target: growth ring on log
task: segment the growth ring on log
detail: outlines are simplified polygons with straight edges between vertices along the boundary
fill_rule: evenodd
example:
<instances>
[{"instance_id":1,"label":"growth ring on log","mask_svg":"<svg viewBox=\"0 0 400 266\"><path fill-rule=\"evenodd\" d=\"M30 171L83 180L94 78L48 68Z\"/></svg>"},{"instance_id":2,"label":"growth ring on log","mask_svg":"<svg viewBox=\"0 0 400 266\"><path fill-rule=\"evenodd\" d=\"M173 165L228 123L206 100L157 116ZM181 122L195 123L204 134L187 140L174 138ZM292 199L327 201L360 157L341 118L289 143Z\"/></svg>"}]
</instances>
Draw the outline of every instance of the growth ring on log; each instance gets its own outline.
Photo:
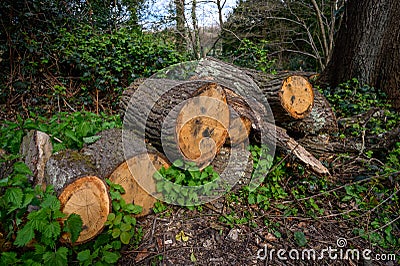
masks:
<instances>
[{"instance_id":1,"label":"growth ring on log","mask_svg":"<svg viewBox=\"0 0 400 266\"><path fill-rule=\"evenodd\" d=\"M83 224L83 228L75 244L83 243L90 240L101 232L107 219L110 209L110 199L106 185L103 180L95 176L86 176L76 180L64 188L59 197L61 204L61 211L68 215L74 213L80 215Z\"/></svg>"},{"instance_id":2,"label":"growth ring on log","mask_svg":"<svg viewBox=\"0 0 400 266\"><path fill-rule=\"evenodd\" d=\"M281 89L279 93L281 102L281 104L286 111L289 112L292 117L296 119L301 119L307 116L311 111L313 106L314 98L314 94L311 83L305 78L301 76L289 76L283 81Z\"/></svg>"},{"instance_id":3,"label":"growth ring on log","mask_svg":"<svg viewBox=\"0 0 400 266\"><path fill-rule=\"evenodd\" d=\"M184 156L189 160L194 161L203 166L210 163L225 142L228 132L230 116L230 112L227 103L225 92L223 88L215 83L211 83L201 89L200 93L192 98L188 99L178 114L176 126L176 134L179 148Z\"/></svg>"},{"instance_id":4,"label":"growth ring on log","mask_svg":"<svg viewBox=\"0 0 400 266\"><path fill-rule=\"evenodd\" d=\"M126 203L133 203L142 207L142 212L138 216L143 216L149 214L157 199L150 194L156 193L156 189L155 182L153 178L154 173L162 167L169 168L169 163L159 153L153 152L151 153L145 153L137 155L124 162L114 170L114 172L110 175L109 180L114 183L120 185L124 188L125 192L122 196Z\"/></svg>"}]
</instances>

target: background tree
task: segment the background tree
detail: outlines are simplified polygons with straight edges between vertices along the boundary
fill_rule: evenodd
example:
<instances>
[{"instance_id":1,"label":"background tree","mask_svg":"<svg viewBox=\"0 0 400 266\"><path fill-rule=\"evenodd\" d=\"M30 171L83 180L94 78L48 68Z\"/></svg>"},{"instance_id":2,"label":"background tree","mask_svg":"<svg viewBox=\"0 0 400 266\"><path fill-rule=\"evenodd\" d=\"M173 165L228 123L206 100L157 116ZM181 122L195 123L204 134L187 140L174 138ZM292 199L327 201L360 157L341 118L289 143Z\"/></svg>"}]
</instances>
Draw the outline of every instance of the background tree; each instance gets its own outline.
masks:
<instances>
[{"instance_id":1,"label":"background tree","mask_svg":"<svg viewBox=\"0 0 400 266\"><path fill-rule=\"evenodd\" d=\"M340 23L342 15L342 7L345 0L325 1L326 0L298 1L286 1L274 0L264 1L249 0L245 1L240 1L233 13L228 19L224 26L223 36L224 48L225 54L230 55L232 61L235 61L235 52L243 39L247 39L256 44L260 44L260 40L264 41L264 49L269 51L269 56L270 60L276 59L276 67L286 69L320 70L324 68L330 59L333 44L334 34Z\"/></svg>"},{"instance_id":2,"label":"background tree","mask_svg":"<svg viewBox=\"0 0 400 266\"><path fill-rule=\"evenodd\" d=\"M353 0L349 0L346 9L344 20L338 34L330 63L320 77L320 81L327 83L333 87L343 82L352 78L356 78L363 84L367 84L374 87L379 88L386 92L395 103L398 109L400 106L400 8L400 1L396 0L367 0L361 1Z\"/></svg>"}]
</instances>

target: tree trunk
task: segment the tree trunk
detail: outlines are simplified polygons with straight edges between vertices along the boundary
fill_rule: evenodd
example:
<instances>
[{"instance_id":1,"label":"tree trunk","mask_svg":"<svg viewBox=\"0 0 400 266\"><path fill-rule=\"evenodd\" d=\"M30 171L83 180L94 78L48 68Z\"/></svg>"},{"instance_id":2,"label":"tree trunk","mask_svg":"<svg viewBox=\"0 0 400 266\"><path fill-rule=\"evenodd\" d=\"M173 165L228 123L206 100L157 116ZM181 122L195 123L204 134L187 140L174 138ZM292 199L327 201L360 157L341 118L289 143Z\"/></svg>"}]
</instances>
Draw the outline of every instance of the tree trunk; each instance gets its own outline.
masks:
<instances>
[{"instance_id":1,"label":"tree trunk","mask_svg":"<svg viewBox=\"0 0 400 266\"><path fill-rule=\"evenodd\" d=\"M53 150L52 144L50 138L46 133L35 130L31 130L23 139L20 149L20 153L25 157L25 164L29 167L33 174L33 184L42 186L44 190L46 185L45 178L45 170L46 164L52 154Z\"/></svg>"},{"instance_id":2,"label":"tree trunk","mask_svg":"<svg viewBox=\"0 0 400 266\"><path fill-rule=\"evenodd\" d=\"M176 15L175 13L176 27L176 39L177 49L182 52L186 52L186 39L185 16L185 0L174 0Z\"/></svg>"},{"instance_id":3,"label":"tree trunk","mask_svg":"<svg viewBox=\"0 0 400 266\"><path fill-rule=\"evenodd\" d=\"M366 0L362 1L354 0L349 0L346 7L345 15L336 39L331 61L321 75L319 81L328 84L333 87L352 78L357 78L361 84L367 84L385 91L394 102L397 108L400 108L400 22L400 1L396 0Z\"/></svg>"},{"instance_id":4,"label":"tree trunk","mask_svg":"<svg viewBox=\"0 0 400 266\"><path fill-rule=\"evenodd\" d=\"M191 12L193 28L193 51L196 59L200 59L202 55L201 54L201 47L200 40L198 23L197 16L196 12L197 2L196 0L192 0L192 7Z\"/></svg>"}]
</instances>

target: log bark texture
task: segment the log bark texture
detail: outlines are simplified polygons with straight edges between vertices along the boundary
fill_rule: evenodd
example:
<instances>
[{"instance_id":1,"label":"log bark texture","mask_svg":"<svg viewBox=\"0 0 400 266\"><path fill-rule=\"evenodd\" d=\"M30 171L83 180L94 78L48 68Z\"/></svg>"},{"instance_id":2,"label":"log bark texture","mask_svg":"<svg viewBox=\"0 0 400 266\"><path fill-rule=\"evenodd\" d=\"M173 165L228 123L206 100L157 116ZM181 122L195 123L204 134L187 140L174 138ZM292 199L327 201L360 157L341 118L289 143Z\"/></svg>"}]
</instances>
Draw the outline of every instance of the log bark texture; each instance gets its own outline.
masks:
<instances>
[{"instance_id":1,"label":"log bark texture","mask_svg":"<svg viewBox=\"0 0 400 266\"><path fill-rule=\"evenodd\" d=\"M338 129L336 117L330 105L322 94L317 89L313 88L313 105L308 115L305 116L301 119L286 121L279 118L281 116L279 113L275 112L271 105L274 114L276 124L286 129L291 133L299 137L309 134L315 134L337 132ZM270 104L271 104L268 95L271 86L275 86L289 77L294 76L311 77L316 74L312 72L283 71L274 75L263 73L263 72L250 69L241 68L241 70L253 80L260 88L266 96Z\"/></svg>"},{"instance_id":2,"label":"log bark texture","mask_svg":"<svg viewBox=\"0 0 400 266\"><path fill-rule=\"evenodd\" d=\"M229 124L229 109L226 104L226 97L223 89L218 85L209 81L190 81L182 82L170 80L157 79L150 82L145 82L140 88L138 99L134 97L128 104L123 104L128 107L125 116L124 125L128 125L129 129L135 131L139 131L145 128L145 139L160 151L167 155L168 159L172 161L183 158L190 161L194 161L203 167L210 163L210 158L213 158L225 141ZM146 118L138 116L136 112L144 109L151 110ZM205 104L202 99L207 97L215 100L214 102ZM207 144L207 139L212 141L213 145ZM188 149L188 144L192 142L193 145ZM137 91L133 91L135 96ZM192 100L194 96L196 99Z\"/></svg>"},{"instance_id":3,"label":"log bark texture","mask_svg":"<svg viewBox=\"0 0 400 266\"><path fill-rule=\"evenodd\" d=\"M85 176L92 175L96 176L98 172L97 171L95 166L92 162L90 157L79 152L74 150L66 150L55 153L51 156L48 161L46 165L45 175L46 185L53 185L55 190L58 195L61 193L63 188L77 179L77 178Z\"/></svg>"},{"instance_id":4,"label":"log bark texture","mask_svg":"<svg viewBox=\"0 0 400 266\"><path fill-rule=\"evenodd\" d=\"M35 186L39 185L45 188L45 170L46 164L52 154L53 150L52 144L50 138L46 133L34 130L31 130L23 139L20 150L20 152L25 158L25 164L29 167L33 174L31 180Z\"/></svg>"}]
</instances>

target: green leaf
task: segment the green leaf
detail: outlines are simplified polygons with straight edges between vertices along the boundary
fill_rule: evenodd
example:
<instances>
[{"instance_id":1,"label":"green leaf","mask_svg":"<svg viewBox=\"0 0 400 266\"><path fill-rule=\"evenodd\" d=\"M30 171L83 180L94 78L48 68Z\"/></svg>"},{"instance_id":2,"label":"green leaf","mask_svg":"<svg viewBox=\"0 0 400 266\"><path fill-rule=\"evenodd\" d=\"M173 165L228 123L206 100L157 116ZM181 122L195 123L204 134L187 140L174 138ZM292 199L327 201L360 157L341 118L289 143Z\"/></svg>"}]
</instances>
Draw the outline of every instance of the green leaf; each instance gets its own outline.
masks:
<instances>
[{"instance_id":1,"label":"green leaf","mask_svg":"<svg viewBox=\"0 0 400 266\"><path fill-rule=\"evenodd\" d=\"M86 144L90 144L94 143L102 137L100 136L92 136L90 137L85 137L83 138L83 142Z\"/></svg>"},{"instance_id":2,"label":"green leaf","mask_svg":"<svg viewBox=\"0 0 400 266\"><path fill-rule=\"evenodd\" d=\"M115 219L114 220L113 224L115 225L119 225L121 223L123 215L122 217L122 213L118 213Z\"/></svg>"},{"instance_id":3,"label":"green leaf","mask_svg":"<svg viewBox=\"0 0 400 266\"><path fill-rule=\"evenodd\" d=\"M118 228L113 228L112 233L112 237L115 238L119 237L121 234L121 230Z\"/></svg>"},{"instance_id":4,"label":"green leaf","mask_svg":"<svg viewBox=\"0 0 400 266\"><path fill-rule=\"evenodd\" d=\"M24 208L28 206L32 201L35 197L35 194L33 193L25 193L24 201L23 202L21 206L21 208Z\"/></svg>"},{"instance_id":5,"label":"green leaf","mask_svg":"<svg viewBox=\"0 0 400 266\"><path fill-rule=\"evenodd\" d=\"M38 230L42 229L46 224L48 220L48 214L45 209L39 209L38 211L34 211L28 214L28 217L27 217L33 229Z\"/></svg>"},{"instance_id":6,"label":"green leaf","mask_svg":"<svg viewBox=\"0 0 400 266\"><path fill-rule=\"evenodd\" d=\"M46 254L47 249L46 246L39 244L35 244L34 247L35 245L35 250L34 254L36 255L40 255L41 257L45 252Z\"/></svg>"},{"instance_id":7,"label":"green leaf","mask_svg":"<svg viewBox=\"0 0 400 266\"><path fill-rule=\"evenodd\" d=\"M190 256L190 260L194 263L198 261L197 260L193 252L192 252Z\"/></svg>"},{"instance_id":8,"label":"green leaf","mask_svg":"<svg viewBox=\"0 0 400 266\"><path fill-rule=\"evenodd\" d=\"M75 213L71 214L70 214L64 224L64 231L70 234L70 238L72 243L75 243L79 236L82 230L82 227L83 223L81 217L77 214L73 214Z\"/></svg>"},{"instance_id":9,"label":"green leaf","mask_svg":"<svg viewBox=\"0 0 400 266\"><path fill-rule=\"evenodd\" d=\"M56 196L54 195L46 195L44 201L41 203L41 207L44 208L49 208L53 211L58 210L60 210L60 202Z\"/></svg>"},{"instance_id":10,"label":"green leaf","mask_svg":"<svg viewBox=\"0 0 400 266\"><path fill-rule=\"evenodd\" d=\"M103 251L103 253L102 260L103 260L108 263L113 264L117 262L120 257L120 255L118 253L106 251Z\"/></svg>"},{"instance_id":11,"label":"green leaf","mask_svg":"<svg viewBox=\"0 0 400 266\"><path fill-rule=\"evenodd\" d=\"M108 221L113 222L116 216L115 213L109 213L108 217L107 218Z\"/></svg>"},{"instance_id":12,"label":"green leaf","mask_svg":"<svg viewBox=\"0 0 400 266\"><path fill-rule=\"evenodd\" d=\"M294 236L296 244L301 247L305 246L307 244L307 240L304 233L300 231L296 231L295 233L294 231Z\"/></svg>"},{"instance_id":13,"label":"green leaf","mask_svg":"<svg viewBox=\"0 0 400 266\"><path fill-rule=\"evenodd\" d=\"M61 230L60 224L56 221L50 223L45 226L43 231L43 235L45 238L54 239L55 239L60 236Z\"/></svg>"},{"instance_id":14,"label":"green leaf","mask_svg":"<svg viewBox=\"0 0 400 266\"><path fill-rule=\"evenodd\" d=\"M76 137L75 132L71 131L73 130L67 129L65 132L65 136L69 138L75 142L78 143L80 143L79 139Z\"/></svg>"},{"instance_id":15,"label":"green leaf","mask_svg":"<svg viewBox=\"0 0 400 266\"><path fill-rule=\"evenodd\" d=\"M131 224L127 223L121 223L120 230L126 232L132 229L132 228Z\"/></svg>"},{"instance_id":16,"label":"green leaf","mask_svg":"<svg viewBox=\"0 0 400 266\"><path fill-rule=\"evenodd\" d=\"M17 162L13 165L14 171L15 173L27 175L33 175L32 171L29 168L25 163L21 162Z\"/></svg>"},{"instance_id":17,"label":"green leaf","mask_svg":"<svg viewBox=\"0 0 400 266\"><path fill-rule=\"evenodd\" d=\"M11 187L12 188L8 188L5 193L4 198L8 203L12 203L14 205L18 207L21 206L23 198L23 193L21 188Z\"/></svg>"},{"instance_id":18,"label":"green leaf","mask_svg":"<svg viewBox=\"0 0 400 266\"><path fill-rule=\"evenodd\" d=\"M68 253L68 249L65 247L61 247L55 252L47 252L43 255L44 265L47 266L64 266L68 264L67 257Z\"/></svg>"},{"instance_id":19,"label":"green leaf","mask_svg":"<svg viewBox=\"0 0 400 266\"><path fill-rule=\"evenodd\" d=\"M77 254L77 259L81 262L90 261L91 263L91 256L90 251L91 250L87 249L83 251L82 251Z\"/></svg>"},{"instance_id":20,"label":"green leaf","mask_svg":"<svg viewBox=\"0 0 400 266\"><path fill-rule=\"evenodd\" d=\"M250 193L248 197L248 202L251 206L252 205L256 203L255 197L255 194L254 193Z\"/></svg>"},{"instance_id":21,"label":"green leaf","mask_svg":"<svg viewBox=\"0 0 400 266\"><path fill-rule=\"evenodd\" d=\"M141 206L132 204L127 204L125 208L125 212L126 211L132 214L138 214L142 212L143 208Z\"/></svg>"},{"instance_id":22,"label":"green leaf","mask_svg":"<svg viewBox=\"0 0 400 266\"><path fill-rule=\"evenodd\" d=\"M22 229L18 231L17 236L13 244L19 247L23 247L24 246L34 238L34 230L29 221Z\"/></svg>"},{"instance_id":23,"label":"green leaf","mask_svg":"<svg viewBox=\"0 0 400 266\"><path fill-rule=\"evenodd\" d=\"M122 232L120 235L120 239L123 244L129 244L130 240L132 236L129 232Z\"/></svg>"},{"instance_id":24,"label":"green leaf","mask_svg":"<svg viewBox=\"0 0 400 266\"><path fill-rule=\"evenodd\" d=\"M17 258L17 253L13 252L2 252L0 258L0 265L12 265L17 264L21 262L20 259Z\"/></svg>"}]
</instances>

